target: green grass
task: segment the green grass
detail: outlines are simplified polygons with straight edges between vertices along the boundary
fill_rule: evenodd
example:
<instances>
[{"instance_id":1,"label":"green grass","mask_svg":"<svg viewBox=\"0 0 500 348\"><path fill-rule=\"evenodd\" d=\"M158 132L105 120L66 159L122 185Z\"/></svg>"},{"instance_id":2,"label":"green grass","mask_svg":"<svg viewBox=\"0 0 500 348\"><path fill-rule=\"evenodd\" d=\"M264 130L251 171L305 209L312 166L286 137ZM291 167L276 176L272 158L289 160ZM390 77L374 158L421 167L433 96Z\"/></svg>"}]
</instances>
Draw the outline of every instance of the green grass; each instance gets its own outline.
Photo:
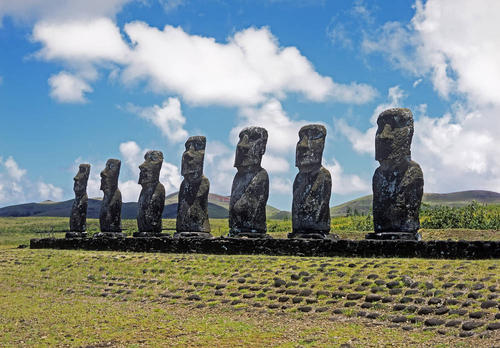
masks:
<instances>
[{"instance_id":1,"label":"green grass","mask_svg":"<svg viewBox=\"0 0 500 348\"><path fill-rule=\"evenodd\" d=\"M461 328L440 326L429 330L422 322L395 324L390 321L395 315L403 315L410 319L415 317L470 320L466 314L421 315L407 310L399 311L393 310L409 289L417 289L411 304L421 308L432 298L455 299L459 304L447 305L452 309L466 308L467 312L485 311L484 323L494 322L498 307L483 309L480 305L491 295L500 295L500 276L498 260L453 260L296 257L137 253L70 250L41 250L17 249L18 244L27 243L31 237L44 237L47 230L65 230L68 219L52 218L0 218L0 347L34 346L105 347L175 347L196 346L219 347L249 346L260 347L337 347L343 344L359 347L393 346L398 347L488 347L497 345L500 340L500 330L490 331L488 337L480 337L486 326L473 330L474 336L466 338L457 337ZM434 237L458 239L499 236L496 232L464 230L423 230L424 238ZM268 221L273 236L285 236L290 226L288 221ZM392 297L391 303L374 302L372 308L362 308L365 296L374 292L382 297ZM213 235L227 232L227 219L211 221ZM400 293L394 293L384 284L377 288L376 280L399 281ZM344 235L361 239L365 232L338 230ZM135 228L135 220L125 220L123 224L128 235ZM91 220L88 225L91 232L97 231L97 220ZM359 312L380 314L377 319L368 319ZM361 299L347 300L346 294L361 294ZM164 226L175 226L174 220L164 220ZM285 285L275 285L275 278L284 279ZM479 294L479 299L469 299L469 293ZM354 302L355 306L345 307L346 302ZM307 306L311 308L309 312L301 311ZM337 292L343 296L332 296Z\"/></svg>"}]
</instances>

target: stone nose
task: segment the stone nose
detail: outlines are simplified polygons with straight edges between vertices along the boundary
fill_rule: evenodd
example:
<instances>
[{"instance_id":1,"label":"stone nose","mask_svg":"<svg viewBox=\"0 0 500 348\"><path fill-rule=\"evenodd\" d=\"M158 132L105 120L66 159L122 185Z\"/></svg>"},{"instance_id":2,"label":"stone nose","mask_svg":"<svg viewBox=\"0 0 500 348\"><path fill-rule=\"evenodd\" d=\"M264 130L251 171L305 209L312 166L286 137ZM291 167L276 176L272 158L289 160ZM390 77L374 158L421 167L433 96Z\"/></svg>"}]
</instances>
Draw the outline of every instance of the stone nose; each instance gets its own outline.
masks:
<instances>
[{"instance_id":1,"label":"stone nose","mask_svg":"<svg viewBox=\"0 0 500 348\"><path fill-rule=\"evenodd\" d=\"M303 138L300 138L297 144L297 147L300 148L307 148L308 146L308 139L305 137L301 137Z\"/></svg>"},{"instance_id":2,"label":"stone nose","mask_svg":"<svg viewBox=\"0 0 500 348\"><path fill-rule=\"evenodd\" d=\"M388 124L386 124L383 129L381 133L379 134L379 138L385 139L394 137L393 136L392 133L392 129L390 125Z\"/></svg>"},{"instance_id":3,"label":"stone nose","mask_svg":"<svg viewBox=\"0 0 500 348\"><path fill-rule=\"evenodd\" d=\"M249 145L249 140L248 135L245 134L240 140L239 144L237 145L242 146L248 147Z\"/></svg>"}]
</instances>

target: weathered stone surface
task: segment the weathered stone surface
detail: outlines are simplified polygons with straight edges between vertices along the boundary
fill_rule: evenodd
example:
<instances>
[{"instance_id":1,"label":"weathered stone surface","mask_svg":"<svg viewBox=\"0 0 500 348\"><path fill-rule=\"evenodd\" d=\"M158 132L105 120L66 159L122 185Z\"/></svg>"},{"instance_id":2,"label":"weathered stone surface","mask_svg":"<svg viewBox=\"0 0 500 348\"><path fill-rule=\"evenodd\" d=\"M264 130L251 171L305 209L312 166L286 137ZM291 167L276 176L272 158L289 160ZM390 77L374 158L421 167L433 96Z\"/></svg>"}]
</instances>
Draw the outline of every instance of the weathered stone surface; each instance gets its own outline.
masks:
<instances>
[{"instance_id":1,"label":"weathered stone surface","mask_svg":"<svg viewBox=\"0 0 500 348\"><path fill-rule=\"evenodd\" d=\"M138 183L143 187L139 197L137 223L139 232L134 234L134 236L144 236L157 234L161 234L162 228L162 215L165 203L165 189L159 180L160 172L163 161L163 155L161 151L148 151L144 157L144 162L139 166L140 174Z\"/></svg>"},{"instance_id":2,"label":"weathered stone surface","mask_svg":"<svg viewBox=\"0 0 500 348\"><path fill-rule=\"evenodd\" d=\"M121 161L117 159L109 159L106 163L104 170L100 173L101 179L101 185L100 189L104 192L104 196L102 202L99 216L101 233L94 235L97 237L125 237L121 232L121 214L122 198L120 190L118 188L118 179L121 165Z\"/></svg>"},{"instance_id":3,"label":"weathered stone surface","mask_svg":"<svg viewBox=\"0 0 500 348\"><path fill-rule=\"evenodd\" d=\"M296 149L296 166L300 169L293 183L292 226L293 231L287 236L290 238L324 238L329 234L330 228L330 216L329 205L332 184L330 172L321 165L325 139L326 135L326 127L316 124L311 124L301 128L299 132L299 139Z\"/></svg>"},{"instance_id":4,"label":"weathered stone surface","mask_svg":"<svg viewBox=\"0 0 500 348\"><path fill-rule=\"evenodd\" d=\"M266 215L266 206L269 193L269 179L266 170L261 167L261 160L266 148L268 135L266 129L259 127L247 127L242 130L239 135L239 141L237 146L234 165L238 171L234 178L232 186L229 211L229 236L234 237L263 237L267 236Z\"/></svg>"},{"instance_id":5,"label":"weathered stone surface","mask_svg":"<svg viewBox=\"0 0 500 348\"><path fill-rule=\"evenodd\" d=\"M208 215L208 207L209 181L203 174L203 166L206 142L205 136L193 136L188 139L185 144L185 150L182 159L181 173L184 177L179 190L176 226L176 232L173 237L211 237L210 232L210 225Z\"/></svg>"},{"instance_id":6,"label":"weathered stone surface","mask_svg":"<svg viewBox=\"0 0 500 348\"><path fill-rule=\"evenodd\" d=\"M423 192L423 174L419 165L411 159L410 147L413 134L413 117L410 109L394 108L385 111L380 114L377 121L378 126L375 143L375 156L380 165L376 170L373 179L373 216L375 233L367 235L367 239L419 239L418 230L420 226L419 221L419 213Z\"/></svg>"},{"instance_id":7,"label":"weathered stone surface","mask_svg":"<svg viewBox=\"0 0 500 348\"><path fill-rule=\"evenodd\" d=\"M90 171L90 164L80 164L78 172L74 178L74 188L75 198L72 207L70 218L70 232L66 233L66 238L71 238L86 237L86 221L88 202L88 198L86 190Z\"/></svg>"},{"instance_id":8,"label":"weathered stone surface","mask_svg":"<svg viewBox=\"0 0 500 348\"><path fill-rule=\"evenodd\" d=\"M191 253L214 254L248 254L285 255L327 257L361 257L365 258L382 257L424 258L437 259L500 259L500 241L443 241L439 242L431 241L424 242L406 241L348 240L285 239L259 238L254 239L236 238L215 238L211 239L195 238L182 238L153 237L149 238L130 238L99 240L79 238L71 239L60 238L32 239L29 247L35 249L45 248L68 249L107 250L146 252ZM346 297L346 292L336 291L331 294L333 299ZM395 301L392 297L384 297L381 302L386 303ZM300 296L309 296L310 294L301 292ZM458 315L465 315L466 311ZM450 311L449 314L457 314Z\"/></svg>"}]
</instances>

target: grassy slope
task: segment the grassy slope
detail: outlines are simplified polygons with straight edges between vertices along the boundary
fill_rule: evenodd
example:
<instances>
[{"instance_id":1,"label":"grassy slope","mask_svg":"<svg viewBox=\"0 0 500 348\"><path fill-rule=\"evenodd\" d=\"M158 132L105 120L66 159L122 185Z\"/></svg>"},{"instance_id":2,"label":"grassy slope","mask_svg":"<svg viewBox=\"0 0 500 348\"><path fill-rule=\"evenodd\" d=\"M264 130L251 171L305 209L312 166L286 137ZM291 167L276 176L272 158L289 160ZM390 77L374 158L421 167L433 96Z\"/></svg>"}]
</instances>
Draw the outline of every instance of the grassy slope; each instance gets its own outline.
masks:
<instances>
[{"instance_id":1,"label":"grassy slope","mask_svg":"<svg viewBox=\"0 0 500 348\"><path fill-rule=\"evenodd\" d=\"M14 249L0 248L0 306L1 346L107 346L128 347L151 346L209 346L213 347L254 346L279 346L283 347L334 346L347 343L355 347L398 346L430 346L437 347L460 346L492 347L500 338L499 332L490 332L489 337L479 338L485 326L473 331L474 336L465 339L457 337L459 328L440 326L441 334L435 329L426 332L423 322L396 324L392 323L393 318L404 316L409 320L418 316L410 312L393 310L393 306L403 295L395 295L392 303L375 303L371 309L360 309L363 300L348 300L344 297L335 298L330 295L341 287L344 293L370 294L370 287L359 288L369 275L374 273L387 282L401 279L402 274L421 284L416 287L420 295L426 291L425 281L440 289L448 281L465 283L466 289L457 300L464 301L475 282L469 279L490 276L484 283L487 287L499 283L499 274L492 269L494 261L366 259L196 255ZM424 315L422 321L430 317L448 320L465 318L446 315ZM491 322L497 309L486 309L485 322ZM309 291L307 296L286 295L285 291ZM480 301L472 301L468 311L480 311ZM357 313L379 313L378 319L367 319ZM273 286L275 276L286 281L287 286ZM384 286L377 294L387 297L389 289ZM455 289L448 289L439 297L446 298ZM291 298L302 298L299 303L293 304ZM406 286L401 282L398 286L405 290ZM487 295L488 289L478 291ZM348 301L355 305L346 307Z\"/></svg>"},{"instance_id":2,"label":"grassy slope","mask_svg":"<svg viewBox=\"0 0 500 348\"><path fill-rule=\"evenodd\" d=\"M64 229L68 224L65 218L0 218L0 346L73 346L116 347L169 346L175 347L194 346L228 347L241 346L319 347L349 344L354 347L404 346L419 347L488 347L497 345L500 340L500 330L488 332L487 337L481 338L487 323L494 322L498 308L481 309L480 305L490 295L499 294L500 278L497 260L475 261L447 260L283 257L234 255L230 256L203 255L16 249L17 245L33 237L47 236L39 231ZM405 303L425 307L430 297L456 299L459 303L445 305L452 310L466 308L466 313L481 311L486 313L483 326L472 331L473 337L459 338L460 328L441 325L428 330L423 321L430 318L449 320L469 321L468 315L444 314L419 315L411 311L394 309L409 288L418 290L411 299L423 299L424 303ZM391 303L374 302L372 308L361 308L365 296L374 292L375 286L372 275L385 282L397 281L401 292L390 295L390 289L383 284L375 293L384 297L391 296ZM424 239L431 236L465 238L489 231L456 231L424 231ZM221 235L227 228L227 219L211 220L213 235ZM281 221L269 221L267 226L275 226L274 237L283 237L288 226ZM135 229L135 220L124 220L123 225L128 235ZM347 236L363 237L364 231L342 231ZM97 220L89 220L90 232L97 232ZM346 299L348 293L361 294L361 300ZM367 319L361 312L380 314L376 319ZM405 317L409 322L396 324L391 321L398 317ZM175 227L175 220L165 219L164 226ZM275 278L283 279L287 285L274 286ZM476 301L468 297L470 291L480 295ZM464 284L459 295L455 296L458 284ZM403 279L410 279L414 287L404 283ZM345 293L340 297L331 296L336 292ZM469 307L460 306L468 300ZM480 283L479 290L471 290ZM436 309L442 305L430 305Z\"/></svg>"},{"instance_id":3,"label":"grassy slope","mask_svg":"<svg viewBox=\"0 0 500 348\"><path fill-rule=\"evenodd\" d=\"M455 207L465 206L475 200L480 203L491 204L500 204L500 195L499 193L488 191L475 190L471 191L464 191L444 194L430 193L424 193L423 200L423 204L434 205L445 205ZM352 212L356 209L361 214L365 214L369 212L372 206L372 195L367 195L333 207L330 210L332 216L345 216L349 206Z\"/></svg>"}]
</instances>

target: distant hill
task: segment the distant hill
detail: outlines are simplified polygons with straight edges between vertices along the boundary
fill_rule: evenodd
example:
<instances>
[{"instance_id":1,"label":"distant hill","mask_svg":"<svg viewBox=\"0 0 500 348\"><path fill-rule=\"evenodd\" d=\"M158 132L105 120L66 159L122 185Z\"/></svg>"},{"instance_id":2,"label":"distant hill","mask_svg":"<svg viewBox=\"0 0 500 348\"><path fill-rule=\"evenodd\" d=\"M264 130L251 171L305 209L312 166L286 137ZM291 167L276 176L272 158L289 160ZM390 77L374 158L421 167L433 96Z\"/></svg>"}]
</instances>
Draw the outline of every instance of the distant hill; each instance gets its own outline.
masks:
<instances>
[{"instance_id":1,"label":"distant hill","mask_svg":"<svg viewBox=\"0 0 500 348\"><path fill-rule=\"evenodd\" d=\"M225 209L227 211L227 215L225 217L229 217L229 206L230 196L224 196L212 193L209 193L208 199L210 203ZM266 207L266 217L271 218L282 211L272 206L268 205ZM169 204L177 203L178 199L178 191L165 197L166 205ZM210 216L210 211L209 214Z\"/></svg>"},{"instance_id":2,"label":"distant hill","mask_svg":"<svg viewBox=\"0 0 500 348\"><path fill-rule=\"evenodd\" d=\"M490 191L478 190L471 190L449 193L424 193L423 199L423 203L431 206L442 205L453 207L459 207L464 206L474 201L486 204L500 204L500 193ZM352 213L357 212L360 214L366 214L370 212L372 207L372 195L367 195L339 205L335 206L330 209L331 216L345 216L349 208Z\"/></svg>"},{"instance_id":3,"label":"distant hill","mask_svg":"<svg viewBox=\"0 0 500 348\"><path fill-rule=\"evenodd\" d=\"M0 209L0 217L15 217L38 216L65 217L69 217L71 209L74 200L69 200L61 202L45 201L38 203L29 203L4 207ZM229 218L229 197L215 194L209 194L208 213L210 218ZM178 193L174 193L167 196L165 200L165 207L163 213L163 218L176 218L177 210ZM138 208L137 202L128 202L122 204L122 219L136 219ZM89 198L87 218L98 218L102 198ZM266 206L267 217L271 217L280 212L280 210L271 206Z\"/></svg>"}]
</instances>

